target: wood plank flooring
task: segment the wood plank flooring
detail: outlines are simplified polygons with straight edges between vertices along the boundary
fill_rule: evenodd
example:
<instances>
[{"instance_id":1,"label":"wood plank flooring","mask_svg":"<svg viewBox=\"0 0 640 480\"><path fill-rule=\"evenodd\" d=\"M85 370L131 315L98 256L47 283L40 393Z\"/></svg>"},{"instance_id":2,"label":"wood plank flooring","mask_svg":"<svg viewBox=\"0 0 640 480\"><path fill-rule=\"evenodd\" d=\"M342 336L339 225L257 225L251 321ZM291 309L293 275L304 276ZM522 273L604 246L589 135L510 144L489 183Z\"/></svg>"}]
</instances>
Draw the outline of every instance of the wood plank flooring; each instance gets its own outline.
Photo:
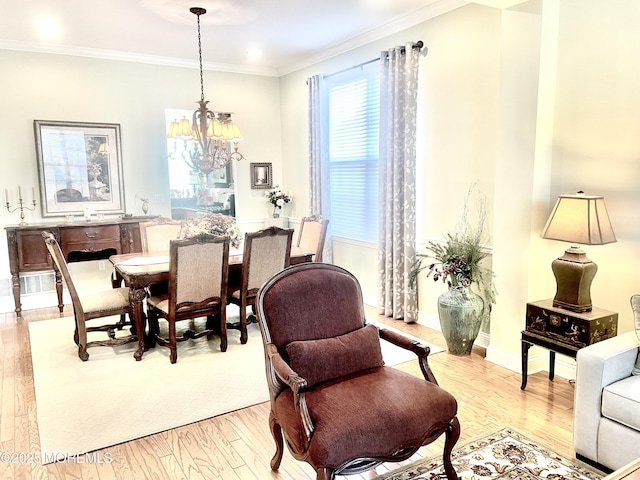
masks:
<instances>
[{"instance_id":1,"label":"wood plank flooring","mask_svg":"<svg viewBox=\"0 0 640 480\"><path fill-rule=\"evenodd\" d=\"M262 404L101 450L92 457L82 457L45 465L26 462L40 456L28 323L57 317L57 307L22 312L24 317L18 320L13 313L0 314L0 452L13 452L20 454L24 463L0 463L0 479L98 479L204 479L249 480L275 479L288 480L315 479L315 473L307 464L297 461L286 451L278 473L270 472L269 462L275 450L268 426L269 403ZM441 386L453 394L459 402L459 417L462 429L459 445L504 427L512 427L570 457L574 455L571 445L572 431L573 388L567 380L558 377L551 383L546 376L546 372L530 375L526 391L520 391L521 375L485 361L481 349L475 350L469 357L455 357L445 352L430 356L430 364ZM418 324L408 324L378 316L379 321L438 345L445 346L440 333ZM420 450L412 459L441 455L442 444L441 440ZM394 468L397 464L384 465L360 475L340 478L366 480ZM403 364L398 368L420 375L416 361ZM172 409L180 406L168 406L157 415L170 415ZM368 314L375 315L375 310L370 309ZM70 306L65 313L71 315Z\"/></svg>"}]
</instances>

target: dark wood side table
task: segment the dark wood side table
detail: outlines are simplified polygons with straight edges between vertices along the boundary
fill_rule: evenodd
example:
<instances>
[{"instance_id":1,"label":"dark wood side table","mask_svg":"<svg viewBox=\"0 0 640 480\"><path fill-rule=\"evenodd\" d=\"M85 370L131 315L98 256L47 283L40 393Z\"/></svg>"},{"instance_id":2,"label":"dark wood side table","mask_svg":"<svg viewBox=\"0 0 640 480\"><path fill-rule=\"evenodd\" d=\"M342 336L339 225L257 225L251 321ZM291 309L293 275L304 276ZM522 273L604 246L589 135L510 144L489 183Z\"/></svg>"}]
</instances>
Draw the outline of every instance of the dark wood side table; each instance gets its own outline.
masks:
<instances>
[{"instance_id":1,"label":"dark wood side table","mask_svg":"<svg viewBox=\"0 0 640 480\"><path fill-rule=\"evenodd\" d=\"M549 350L549 379L553 381L555 370L555 356L557 352L575 359L579 349L605 339L613 337L617 335L618 313L594 307L591 312L579 313L553 306L552 298L539 301L527 303L526 314L526 328L521 335L522 357L522 380L521 389L526 389L528 370L528 352L530 347L536 345Z\"/></svg>"}]
</instances>

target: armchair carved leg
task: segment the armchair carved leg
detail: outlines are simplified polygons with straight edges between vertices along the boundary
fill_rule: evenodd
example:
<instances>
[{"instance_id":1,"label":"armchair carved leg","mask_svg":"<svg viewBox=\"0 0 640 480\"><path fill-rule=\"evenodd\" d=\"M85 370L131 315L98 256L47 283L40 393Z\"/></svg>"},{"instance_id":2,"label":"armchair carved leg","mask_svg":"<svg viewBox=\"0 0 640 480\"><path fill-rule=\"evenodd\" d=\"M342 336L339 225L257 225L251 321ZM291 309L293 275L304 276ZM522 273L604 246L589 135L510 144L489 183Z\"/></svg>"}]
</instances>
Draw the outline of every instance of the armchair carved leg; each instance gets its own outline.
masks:
<instances>
[{"instance_id":1,"label":"armchair carved leg","mask_svg":"<svg viewBox=\"0 0 640 480\"><path fill-rule=\"evenodd\" d=\"M271 412L269 419L269 421L271 432L276 444L276 452L273 457L270 464L273 471L277 471L280 465L283 455L284 451L284 447L283 438L281 427L275 420Z\"/></svg>"},{"instance_id":2,"label":"armchair carved leg","mask_svg":"<svg viewBox=\"0 0 640 480\"><path fill-rule=\"evenodd\" d=\"M451 455L454 447L460 436L460 424L458 419L455 416L447 428L446 437L443 455L443 465L448 480L460 480L452 464Z\"/></svg>"}]
</instances>

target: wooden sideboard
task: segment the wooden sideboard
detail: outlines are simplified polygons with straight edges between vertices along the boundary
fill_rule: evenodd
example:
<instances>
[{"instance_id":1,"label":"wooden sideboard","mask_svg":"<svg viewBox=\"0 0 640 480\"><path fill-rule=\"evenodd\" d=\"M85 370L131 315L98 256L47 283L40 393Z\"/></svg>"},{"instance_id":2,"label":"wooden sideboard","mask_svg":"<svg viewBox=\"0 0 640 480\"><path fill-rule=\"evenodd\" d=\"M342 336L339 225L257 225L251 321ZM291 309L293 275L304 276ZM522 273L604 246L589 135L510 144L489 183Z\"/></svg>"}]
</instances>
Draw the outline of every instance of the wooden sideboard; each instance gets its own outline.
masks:
<instances>
[{"instance_id":1,"label":"wooden sideboard","mask_svg":"<svg viewBox=\"0 0 640 480\"><path fill-rule=\"evenodd\" d=\"M10 269L16 316L21 317L20 280L19 276L21 272L47 271L54 270L56 278L56 288L60 313L63 309L62 294L62 279L60 273L53 268L53 264L42 237L42 231L51 232L59 243L68 262L107 259L110 255L137 252L141 251L139 224L142 218L121 219L71 223L56 223L6 227Z\"/></svg>"}]
</instances>

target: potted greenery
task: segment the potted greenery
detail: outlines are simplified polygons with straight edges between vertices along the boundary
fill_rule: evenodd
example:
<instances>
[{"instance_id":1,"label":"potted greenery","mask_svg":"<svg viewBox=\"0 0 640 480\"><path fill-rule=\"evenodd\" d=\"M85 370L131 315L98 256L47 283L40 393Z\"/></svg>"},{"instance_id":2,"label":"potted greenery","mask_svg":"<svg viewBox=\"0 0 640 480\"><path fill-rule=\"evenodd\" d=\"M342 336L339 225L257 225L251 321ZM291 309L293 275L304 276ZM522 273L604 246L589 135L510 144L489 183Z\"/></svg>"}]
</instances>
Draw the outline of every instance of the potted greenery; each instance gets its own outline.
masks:
<instances>
[{"instance_id":1,"label":"potted greenery","mask_svg":"<svg viewBox=\"0 0 640 480\"><path fill-rule=\"evenodd\" d=\"M458 355L469 354L484 319L488 317L496 297L492 271L484 266L483 262L490 254L484 246L486 211L484 199L479 203L477 224L473 227L468 220L468 204L471 192L471 188L466 198L462 218L455 232L447 234L445 243L429 242L426 248L427 254L419 254L409 274L410 286L415 289L418 276L423 270L427 269L427 278L431 277L436 281L442 281L448 285L448 291L438 297L438 311L442 330L450 353Z\"/></svg>"}]
</instances>

